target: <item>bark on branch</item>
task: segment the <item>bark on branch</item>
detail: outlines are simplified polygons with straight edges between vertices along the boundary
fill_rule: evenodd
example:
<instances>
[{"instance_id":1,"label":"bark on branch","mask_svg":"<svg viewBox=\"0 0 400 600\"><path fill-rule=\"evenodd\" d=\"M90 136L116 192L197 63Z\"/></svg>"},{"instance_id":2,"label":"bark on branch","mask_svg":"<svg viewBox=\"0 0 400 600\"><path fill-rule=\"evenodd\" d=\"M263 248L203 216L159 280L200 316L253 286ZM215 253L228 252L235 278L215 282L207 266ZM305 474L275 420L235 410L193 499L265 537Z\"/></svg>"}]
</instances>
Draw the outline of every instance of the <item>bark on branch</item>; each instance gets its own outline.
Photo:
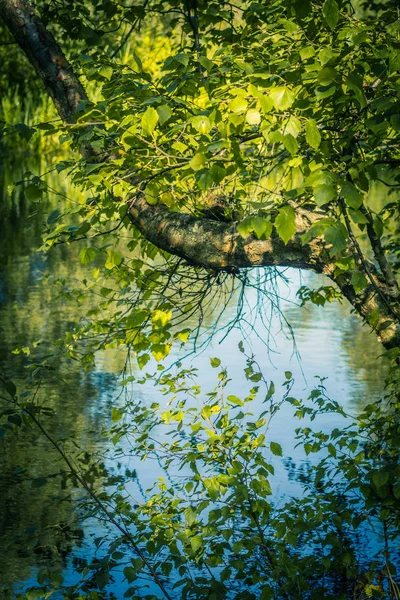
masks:
<instances>
[{"instance_id":1,"label":"bark on branch","mask_svg":"<svg viewBox=\"0 0 400 600\"><path fill-rule=\"evenodd\" d=\"M80 101L87 99L84 88L76 76L52 34L47 30L30 5L22 0L0 0L0 15L16 41L32 64L45 85L47 91L51 96L62 119L68 123L74 122L74 113Z\"/></svg>"},{"instance_id":2,"label":"bark on branch","mask_svg":"<svg viewBox=\"0 0 400 600\"><path fill-rule=\"evenodd\" d=\"M140 196L136 196L129 205L130 218L147 240L164 250L184 258L193 264L206 268L231 270L243 268L270 266L287 266L310 269L328 276L333 280L358 313L371 325L386 348L400 347L400 320L392 303L391 291L379 275L373 264L368 262L370 281L364 290L356 292L352 284L353 271L337 275L328 250L319 238L303 246L301 237L322 214L296 208L296 232L286 246L275 233L268 240L259 240L251 234L245 239L239 234L235 223L221 223L208 219L200 219L184 213L172 213L164 205L150 205ZM26 0L0 0L0 14L15 39L34 67L54 101L61 118L68 123L74 122L74 114L79 103L87 97L84 89L51 33L45 27Z\"/></svg>"}]
</instances>

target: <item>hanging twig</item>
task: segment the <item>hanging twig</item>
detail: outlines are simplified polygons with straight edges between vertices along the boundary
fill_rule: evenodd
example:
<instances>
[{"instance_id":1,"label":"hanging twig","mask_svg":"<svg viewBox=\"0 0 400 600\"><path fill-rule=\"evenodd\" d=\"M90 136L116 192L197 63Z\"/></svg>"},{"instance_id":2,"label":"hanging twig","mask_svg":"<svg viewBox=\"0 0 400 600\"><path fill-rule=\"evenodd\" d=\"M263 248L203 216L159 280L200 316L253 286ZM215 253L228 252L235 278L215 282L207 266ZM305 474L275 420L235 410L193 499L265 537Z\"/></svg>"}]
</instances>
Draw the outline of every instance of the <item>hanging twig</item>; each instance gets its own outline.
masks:
<instances>
[{"instance_id":1,"label":"hanging twig","mask_svg":"<svg viewBox=\"0 0 400 600\"><path fill-rule=\"evenodd\" d=\"M74 466L71 460L60 445L47 431L36 417L32 411L25 407L22 407L15 398L12 401L22 412L28 415L44 436L47 439L64 461L75 478L82 486L101 511L105 514L107 518L123 535L129 542L136 553L150 572L154 580L164 595L167 600L173 600L152 564L146 557L135 540L132 535L124 526L120 524L105 505L98 497L94 491L90 488L83 477ZM34 394L37 394L40 387L40 381Z\"/></svg>"}]
</instances>

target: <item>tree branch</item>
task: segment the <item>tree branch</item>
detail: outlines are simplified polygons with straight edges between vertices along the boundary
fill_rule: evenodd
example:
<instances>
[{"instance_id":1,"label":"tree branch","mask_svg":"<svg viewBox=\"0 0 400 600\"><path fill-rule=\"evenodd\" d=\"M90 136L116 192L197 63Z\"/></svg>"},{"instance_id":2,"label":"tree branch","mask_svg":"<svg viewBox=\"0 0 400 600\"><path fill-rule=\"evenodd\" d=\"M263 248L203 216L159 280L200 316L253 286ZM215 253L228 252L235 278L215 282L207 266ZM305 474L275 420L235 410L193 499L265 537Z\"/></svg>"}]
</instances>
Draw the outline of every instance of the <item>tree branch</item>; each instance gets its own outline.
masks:
<instances>
[{"instance_id":1,"label":"tree branch","mask_svg":"<svg viewBox=\"0 0 400 600\"><path fill-rule=\"evenodd\" d=\"M337 270L322 239L318 238L306 244L302 243L301 237L311 225L325 215L319 211L306 211L296 206L296 232L286 246L275 232L267 240L259 240L252 234L244 238L239 234L236 223L224 223L194 217L188 214L172 212L162 205L149 205L142 195L138 194L129 201L129 217L145 238L160 248L185 259L191 263L205 268L228 270L256 267L287 266L310 269L328 276L333 280L358 313L371 325L386 348L400 347L400 322L390 305L391 294L372 263L368 262L368 272L372 280L361 292L356 292L352 283L353 270L337 274ZM80 101L88 99L84 89L51 33L45 27L25 0L0 0L0 15L40 76L54 101L61 118L68 123L73 123L75 112ZM97 154L91 147L82 149L85 154Z\"/></svg>"},{"instance_id":2,"label":"tree branch","mask_svg":"<svg viewBox=\"0 0 400 600\"><path fill-rule=\"evenodd\" d=\"M70 123L75 121L74 114L80 101L88 99L86 93L78 78L74 74L72 68L67 61L61 49L50 32L45 27L28 3L22 0L0 0L0 15L16 41L32 64L45 85L46 89L52 98L63 121Z\"/></svg>"}]
</instances>

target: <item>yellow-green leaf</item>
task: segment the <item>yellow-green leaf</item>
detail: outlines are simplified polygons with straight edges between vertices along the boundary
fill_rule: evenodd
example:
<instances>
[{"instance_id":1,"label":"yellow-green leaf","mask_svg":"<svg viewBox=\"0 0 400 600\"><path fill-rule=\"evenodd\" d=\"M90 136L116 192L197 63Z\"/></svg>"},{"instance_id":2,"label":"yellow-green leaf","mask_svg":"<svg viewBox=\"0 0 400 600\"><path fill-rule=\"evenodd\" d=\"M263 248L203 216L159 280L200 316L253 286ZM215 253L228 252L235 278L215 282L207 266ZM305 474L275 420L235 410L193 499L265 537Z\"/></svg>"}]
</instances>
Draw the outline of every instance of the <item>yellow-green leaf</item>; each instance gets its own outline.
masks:
<instances>
[{"instance_id":1,"label":"yellow-green leaf","mask_svg":"<svg viewBox=\"0 0 400 600\"><path fill-rule=\"evenodd\" d=\"M261 120L261 116L259 111L254 109L249 109L246 114L246 121L251 125L257 125L259 124Z\"/></svg>"},{"instance_id":2,"label":"yellow-green leaf","mask_svg":"<svg viewBox=\"0 0 400 600\"><path fill-rule=\"evenodd\" d=\"M207 116L199 115L201 116L196 116L191 118L190 122L191 122L193 126L199 133L204 134L208 133L211 129L211 124L209 119Z\"/></svg>"},{"instance_id":3,"label":"yellow-green leaf","mask_svg":"<svg viewBox=\"0 0 400 600\"><path fill-rule=\"evenodd\" d=\"M165 312L161 310L155 310L152 314L151 319L154 327L158 328L162 328L166 326L171 320L172 316L172 311Z\"/></svg>"},{"instance_id":4,"label":"yellow-green leaf","mask_svg":"<svg viewBox=\"0 0 400 600\"><path fill-rule=\"evenodd\" d=\"M315 120L309 119L306 123L305 128L306 140L309 145L316 150L319 148L321 141L321 135L319 131Z\"/></svg>"},{"instance_id":5,"label":"yellow-green leaf","mask_svg":"<svg viewBox=\"0 0 400 600\"><path fill-rule=\"evenodd\" d=\"M199 153L195 154L191 160L190 159L189 165L192 170L197 171L201 169L204 165L206 161L206 156L202 153Z\"/></svg>"},{"instance_id":6,"label":"yellow-green leaf","mask_svg":"<svg viewBox=\"0 0 400 600\"><path fill-rule=\"evenodd\" d=\"M143 133L151 136L159 120L159 116L157 111L152 107L148 107L142 116L141 121L142 129Z\"/></svg>"},{"instance_id":7,"label":"yellow-green leaf","mask_svg":"<svg viewBox=\"0 0 400 600\"><path fill-rule=\"evenodd\" d=\"M229 110L235 113L242 113L246 111L248 106L248 103L245 98L239 96L232 100L229 104Z\"/></svg>"},{"instance_id":8,"label":"yellow-green leaf","mask_svg":"<svg viewBox=\"0 0 400 600\"><path fill-rule=\"evenodd\" d=\"M279 209L278 215L275 220L275 224L276 230L279 236L286 245L294 234L296 230L295 219L295 213L294 209L290 206L285 206Z\"/></svg>"},{"instance_id":9,"label":"yellow-green leaf","mask_svg":"<svg viewBox=\"0 0 400 600\"><path fill-rule=\"evenodd\" d=\"M83 248L80 253L79 256L79 260L81 264L85 266L89 264L95 259L97 255L97 251L93 248L88 247L90 248Z\"/></svg>"},{"instance_id":10,"label":"yellow-green leaf","mask_svg":"<svg viewBox=\"0 0 400 600\"><path fill-rule=\"evenodd\" d=\"M109 269L110 270L114 268L115 266L119 266L121 264L122 260L122 259L121 255L117 252L112 250L108 250L107 253L107 258L105 264L105 268Z\"/></svg>"},{"instance_id":11,"label":"yellow-green leaf","mask_svg":"<svg viewBox=\"0 0 400 600\"><path fill-rule=\"evenodd\" d=\"M110 80L113 73L113 70L111 66L107 65L102 65L99 70L99 74L104 77L108 80Z\"/></svg>"},{"instance_id":12,"label":"yellow-green leaf","mask_svg":"<svg viewBox=\"0 0 400 600\"><path fill-rule=\"evenodd\" d=\"M268 92L272 100L274 105L277 110L286 110L291 107L295 100L295 96L293 91L289 89L285 86L273 88Z\"/></svg>"}]
</instances>

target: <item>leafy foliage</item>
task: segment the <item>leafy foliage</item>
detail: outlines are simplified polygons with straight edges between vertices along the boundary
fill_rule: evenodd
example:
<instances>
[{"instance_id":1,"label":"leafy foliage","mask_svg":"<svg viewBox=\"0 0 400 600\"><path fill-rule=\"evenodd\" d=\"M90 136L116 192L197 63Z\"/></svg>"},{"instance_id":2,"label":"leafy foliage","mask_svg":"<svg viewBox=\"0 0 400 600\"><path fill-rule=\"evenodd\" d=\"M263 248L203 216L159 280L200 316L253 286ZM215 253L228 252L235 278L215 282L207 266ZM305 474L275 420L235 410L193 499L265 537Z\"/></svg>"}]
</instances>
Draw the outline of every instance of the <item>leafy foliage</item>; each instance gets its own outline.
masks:
<instances>
[{"instance_id":1,"label":"leafy foliage","mask_svg":"<svg viewBox=\"0 0 400 600\"><path fill-rule=\"evenodd\" d=\"M184 266L186 280L181 275L181 262L144 239L130 224L130 205L137 199L202 218L236 222L239 235L287 246L295 236L297 217L303 209L316 216L302 239L303 244L325 242L330 270L336 279L349 274L351 293L359 294L375 281L368 267L369 258L388 291L385 304L396 315L396 286L392 279L398 269L399 174L399 20L395 2L351 3L343 0L216 3L153 2L129 7L111 0L100 2L39 2L42 19L66 41L66 47L90 94L78 107L76 124L62 124L45 107L23 122L23 103L17 120L8 118L13 95L2 101L2 145L14 135L25 145L44 139L84 153L55 159L58 176L68 178L80 193L63 199L47 220L42 249L83 241L78 260L88 270L78 283L64 282L60 297L90 298L93 302L80 326L67 331L53 356L30 366L34 378L41 377L63 356L91 371L97 350L123 346L136 357L143 381L154 380L145 370L151 359L162 362L175 345L196 337L187 320L213 293L211 283L221 286L230 276ZM329 411L344 414L339 405L327 398L322 382L305 403L291 396L292 376L287 372L282 394L275 391L249 359L245 374L250 386L247 398L225 393L229 376L223 367L218 373L219 385L205 396L194 379L196 374L181 367L177 375L157 371L170 404L147 406L138 402L112 408L110 438L117 460L127 439L134 455L159 463L166 477L155 482L145 501L132 504L129 486L141 487L134 472L108 479L110 485L95 489L95 480L107 478L107 471L87 457L78 473L71 462L69 478L88 493L88 508L120 533L97 541L96 561L80 558L76 566L83 579L75 586L64 587L59 571L50 569L39 573L38 588L27 592L27 598L48 595L57 587L70 599L108 597L116 572L122 572L127 584L125 597L143 598L142 587L151 576L150 597L266 599L377 598L397 597L399 493L397 363L394 367L387 397L340 430L314 432L309 423ZM292 469L280 443L268 437L270 420L286 404L306 423L296 434L310 461L300 479L302 494L280 506L272 498L274 469L280 457ZM1 417L5 432L40 422L40 415L51 416L32 391L22 394L6 379ZM19 183L29 201L38 205L50 189L46 177L28 173ZM302 286L298 294L301 301L323 304L340 296L336 289L325 285L314 291ZM252 415L252 402L265 383L264 412ZM23 90L20 74L27 68L19 64L12 90ZM127 40L140 22L143 26L137 44ZM385 186L385 197L372 197L378 181ZM363 553L359 539L373 539L371 549ZM155 430L165 432L165 441L155 443ZM46 479L38 475L32 487L46 485ZM380 316L372 312L368 319L374 327ZM220 358L213 358L212 368L221 369ZM389 357L399 361L396 347Z\"/></svg>"},{"instance_id":2,"label":"leafy foliage","mask_svg":"<svg viewBox=\"0 0 400 600\"><path fill-rule=\"evenodd\" d=\"M175 375L167 372L162 374L159 385L169 401L148 405L136 400L112 411L112 425L108 434L113 445L116 459L127 452L147 465L158 464L152 487L146 491L144 500L132 504L131 495L141 490L137 474L128 470L93 494L88 487L93 477L93 464L72 468L70 475L88 490L91 513L107 519L114 530L107 549L101 537L97 541L96 561L79 558L77 568L84 578L79 584L64 589L65 598L103 597L113 579L113 572L122 569L126 585L124 598L143 598L147 575L153 579L153 598L269 598L273 599L318 598L389 598L397 589L399 511L398 402L397 393L391 393L379 405L368 405L354 422L337 404L328 398L322 380L305 402L291 396L293 380L289 371L280 390L264 379L253 359L249 356L245 372L250 388L245 398L227 394L228 374L215 357L211 364L218 370L218 385L210 392L204 393L197 383L195 371L180 367ZM296 473L291 459L282 458L283 448L270 435L271 423L278 413L289 406L302 423L297 430L297 440L310 460ZM34 419L45 409L24 394L17 398L17 391L11 382L3 382L10 401L3 415L10 426L17 427ZM273 493L275 469L281 459L301 487L283 505ZM317 430L311 426L330 413L342 415L345 425L342 429ZM263 399L260 414L254 414L253 403L260 395ZM53 585L62 586L52 575L44 576L43 584L49 576ZM396 366L392 372L392 385L397 381L398 370ZM141 382L158 377L148 374Z\"/></svg>"}]
</instances>

